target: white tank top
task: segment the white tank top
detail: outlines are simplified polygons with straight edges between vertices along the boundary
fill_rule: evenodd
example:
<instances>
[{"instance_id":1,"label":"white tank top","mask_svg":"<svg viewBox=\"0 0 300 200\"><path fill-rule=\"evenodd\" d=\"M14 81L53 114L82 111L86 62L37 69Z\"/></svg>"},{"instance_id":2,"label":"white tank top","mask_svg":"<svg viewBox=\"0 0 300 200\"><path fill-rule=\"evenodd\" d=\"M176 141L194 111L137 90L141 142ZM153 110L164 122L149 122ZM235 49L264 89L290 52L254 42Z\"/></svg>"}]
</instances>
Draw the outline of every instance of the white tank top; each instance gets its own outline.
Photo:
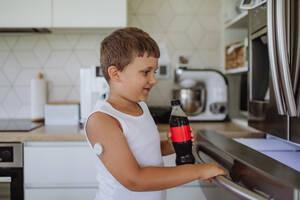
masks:
<instances>
[{"instance_id":1,"label":"white tank top","mask_svg":"<svg viewBox=\"0 0 300 200\"><path fill-rule=\"evenodd\" d=\"M140 167L151 166L163 166L163 163L160 146L160 138L158 130L150 113L147 106L144 102L138 102L143 111L143 114L139 116L134 116L120 112L112 107L110 103L105 101L96 106L95 112L90 113L99 112L103 112L113 117L118 120L122 127L123 133L127 140L128 144ZM158 191L136 192L129 190L119 183L106 168L99 157L97 163L98 172L97 179L99 183L99 189L94 200L166 200L166 190ZM87 137L87 139L91 149L92 147ZM84 129L86 135L86 126Z\"/></svg>"}]
</instances>

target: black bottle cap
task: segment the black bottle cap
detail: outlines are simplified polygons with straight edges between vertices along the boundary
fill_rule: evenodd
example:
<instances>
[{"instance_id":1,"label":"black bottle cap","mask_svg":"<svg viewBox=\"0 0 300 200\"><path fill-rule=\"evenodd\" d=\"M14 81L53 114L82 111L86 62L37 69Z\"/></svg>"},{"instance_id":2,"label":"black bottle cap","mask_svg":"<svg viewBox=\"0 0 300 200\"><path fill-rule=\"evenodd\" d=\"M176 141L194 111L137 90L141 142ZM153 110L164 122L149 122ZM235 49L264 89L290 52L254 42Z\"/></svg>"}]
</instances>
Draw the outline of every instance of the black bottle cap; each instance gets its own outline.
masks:
<instances>
[{"instance_id":1,"label":"black bottle cap","mask_svg":"<svg viewBox=\"0 0 300 200\"><path fill-rule=\"evenodd\" d=\"M174 100L171 100L171 105L174 106L175 106L179 105L180 107L181 103L180 100L176 99L172 99Z\"/></svg>"}]
</instances>

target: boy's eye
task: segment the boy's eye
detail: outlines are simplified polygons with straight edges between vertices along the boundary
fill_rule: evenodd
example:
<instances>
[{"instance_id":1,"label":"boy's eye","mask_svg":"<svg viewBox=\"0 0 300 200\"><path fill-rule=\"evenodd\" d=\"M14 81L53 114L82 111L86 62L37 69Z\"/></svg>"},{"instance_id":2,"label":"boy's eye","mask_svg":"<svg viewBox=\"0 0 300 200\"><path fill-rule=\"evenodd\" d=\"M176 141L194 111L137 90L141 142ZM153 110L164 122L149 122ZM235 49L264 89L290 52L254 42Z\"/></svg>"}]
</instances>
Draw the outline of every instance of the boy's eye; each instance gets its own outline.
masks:
<instances>
[{"instance_id":1,"label":"boy's eye","mask_svg":"<svg viewBox=\"0 0 300 200\"><path fill-rule=\"evenodd\" d=\"M144 75L146 75L151 71L144 71Z\"/></svg>"}]
</instances>

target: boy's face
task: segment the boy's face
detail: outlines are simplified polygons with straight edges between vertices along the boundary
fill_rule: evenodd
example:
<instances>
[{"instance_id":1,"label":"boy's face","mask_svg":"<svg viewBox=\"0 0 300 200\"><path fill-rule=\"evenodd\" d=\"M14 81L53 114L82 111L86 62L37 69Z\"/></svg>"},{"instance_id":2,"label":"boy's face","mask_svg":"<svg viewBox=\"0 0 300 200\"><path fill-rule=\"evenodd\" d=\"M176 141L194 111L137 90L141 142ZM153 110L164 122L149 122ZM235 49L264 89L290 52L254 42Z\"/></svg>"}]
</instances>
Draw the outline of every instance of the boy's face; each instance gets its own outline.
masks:
<instances>
[{"instance_id":1,"label":"boy's face","mask_svg":"<svg viewBox=\"0 0 300 200\"><path fill-rule=\"evenodd\" d=\"M152 87L156 84L157 80L156 81L155 75L158 65L158 58L156 58L149 56L149 58L146 52L143 57L135 57L133 61L122 70L124 71L119 72L120 78L122 96L129 100L137 102L146 101L149 93Z\"/></svg>"}]
</instances>

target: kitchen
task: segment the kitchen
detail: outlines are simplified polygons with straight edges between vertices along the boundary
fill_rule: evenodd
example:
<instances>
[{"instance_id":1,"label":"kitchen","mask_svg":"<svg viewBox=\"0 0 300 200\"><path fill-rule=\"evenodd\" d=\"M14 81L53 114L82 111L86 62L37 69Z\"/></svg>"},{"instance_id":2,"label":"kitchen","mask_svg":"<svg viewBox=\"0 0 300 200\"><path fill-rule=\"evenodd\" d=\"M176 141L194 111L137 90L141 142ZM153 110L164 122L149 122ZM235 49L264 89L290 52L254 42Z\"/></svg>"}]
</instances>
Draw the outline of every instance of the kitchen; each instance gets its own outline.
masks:
<instances>
[{"instance_id":1,"label":"kitchen","mask_svg":"<svg viewBox=\"0 0 300 200\"><path fill-rule=\"evenodd\" d=\"M5 119L9 118L16 119L32 118L33 101L43 100L42 95L32 99L31 84L31 79L37 79L39 73L43 73L43 78L47 84L39 94L46 96L49 108L67 107L73 106L75 112L79 112L79 102L81 102L80 77L82 68L89 69L99 65L99 51L100 43L106 35L118 27L131 26L140 27L151 35L159 44L161 51L160 66L165 66L158 75L159 84L151 91L148 101L148 106L155 108L165 108L169 106L173 95L175 76L175 69L179 67L187 67L196 73L201 69L217 70L225 74L225 96L228 102L226 109L226 120L213 121L191 122L193 130L212 130L227 136L235 138L256 137L265 137L260 132L262 126L257 118L264 117L263 112L253 107L254 112L250 128L247 124L247 119L244 114L247 109L247 85L241 84L247 76L247 60L246 51L253 44L248 36L248 24L249 14L239 8L241 1L207 0L195 1L172 0L164 1L160 0L150 1L142 0L114 1L81 1L77 3L65 0L59 2L55 0L33 1L29 4L21 1L8 1L2 0L0 5L7 5L9 9L2 10L0 25L2 32L8 27L15 28L23 28L22 33L1 33L0 38L0 118ZM97 186L95 178L95 171L88 163L94 162L85 141L82 129L78 126L50 125L36 128L29 132L4 132L0 134L0 142L22 142L24 148L17 147L21 157L18 161L17 166L22 181L18 185L24 185L24 199L93 199ZM194 182L168 191L168 199L234 199L224 189L220 189L214 184L206 184L198 182ZM230 64L236 57L229 53L225 54L225 48L243 55L242 65ZM55 110L56 115L49 115L45 120L59 118L61 124L67 118L56 113L62 110ZM118 14L111 20L94 20L103 19L111 14L106 12L113 9ZM168 124L161 124L157 127L162 134L169 130ZM7 199L17 199L13 184L4 184L11 188L12 194ZM174 156L165 158L165 165L174 165ZM14 182L15 178L5 175L3 181ZM33 26L38 33L24 33L26 27L30 31ZM52 33L44 33L48 31L40 28L48 27ZM298 183L293 199L297 199ZM32 124L22 124L21 127L28 127ZM264 197L263 191L255 190ZM167 136L161 134L162 140ZM94 12L100 8L102 12ZM241 42L234 46L233 42ZM272 132L272 130L264 130L264 132ZM18 14L24 10L24 15ZM28 15L28 19L21 18ZM18 10L14 5L18 4ZM67 9L69 14L64 13ZM79 117L74 119L78 121Z\"/></svg>"}]
</instances>

